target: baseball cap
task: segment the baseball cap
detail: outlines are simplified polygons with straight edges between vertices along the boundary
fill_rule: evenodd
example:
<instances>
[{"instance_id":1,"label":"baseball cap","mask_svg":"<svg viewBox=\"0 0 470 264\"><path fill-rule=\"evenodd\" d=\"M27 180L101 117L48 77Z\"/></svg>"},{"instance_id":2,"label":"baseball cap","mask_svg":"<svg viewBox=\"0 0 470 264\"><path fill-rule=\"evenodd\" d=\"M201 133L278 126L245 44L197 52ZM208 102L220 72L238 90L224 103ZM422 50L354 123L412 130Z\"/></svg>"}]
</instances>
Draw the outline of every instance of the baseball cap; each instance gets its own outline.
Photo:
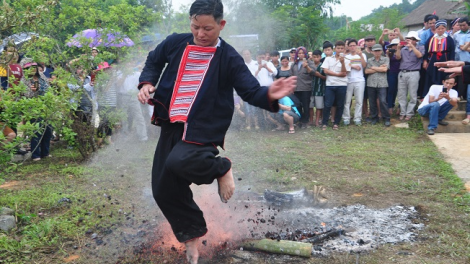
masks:
<instances>
[{"instance_id":1,"label":"baseball cap","mask_svg":"<svg viewBox=\"0 0 470 264\"><path fill-rule=\"evenodd\" d=\"M372 51L380 51L378 50L382 51L383 49L381 45L380 44L376 44L372 46Z\"/></svg>"},{"instance_id":2,"label":"baseball cap","mask_svg":"<svg viewBox=\"0 0 470 264\"><path fill-rule=\"evenodd\" d=\"M365 41L370 40L376 40L376 37L373 35L369 35L364 38Z\"/></svg>"}]
</instances>

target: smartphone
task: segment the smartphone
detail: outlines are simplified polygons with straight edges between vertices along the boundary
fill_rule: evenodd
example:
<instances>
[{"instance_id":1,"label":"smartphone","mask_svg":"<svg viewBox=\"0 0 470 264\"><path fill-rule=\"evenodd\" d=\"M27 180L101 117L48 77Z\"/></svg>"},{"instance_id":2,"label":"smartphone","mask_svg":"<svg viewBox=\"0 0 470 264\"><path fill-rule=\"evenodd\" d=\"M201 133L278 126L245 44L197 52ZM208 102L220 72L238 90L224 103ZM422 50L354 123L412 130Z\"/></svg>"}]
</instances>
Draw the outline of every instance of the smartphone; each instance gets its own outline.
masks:
<instances>
[{"instance_id":1,"label":"smartphone","mask_svg":"<svg viewBox=\"0 0 470 264\"><path fill-rule=\"evenodd\" d=\"M443 92L446 93L447 93L447 88L445 87L443 87Z\"/></svg>"},{"instance_id":2,"label":"smartphone","mask_svg":"<svg viewBox=\"0 0 470 264\"><path fill-rule=\"evenodd\" d=\"M407 45L407 41L400 41L400 45L403 46Z\"/></svg>"},{"instance_id":3,"label":"smartphone","mask_svg":"<svg viewBox=\"0 0 470 264\"><path fill-rule=\"evenodd\" d=\"M34 81L34 86L36 90L36 92L39 88L39 82L38 81Z\"/></svg>"}]
</instances>

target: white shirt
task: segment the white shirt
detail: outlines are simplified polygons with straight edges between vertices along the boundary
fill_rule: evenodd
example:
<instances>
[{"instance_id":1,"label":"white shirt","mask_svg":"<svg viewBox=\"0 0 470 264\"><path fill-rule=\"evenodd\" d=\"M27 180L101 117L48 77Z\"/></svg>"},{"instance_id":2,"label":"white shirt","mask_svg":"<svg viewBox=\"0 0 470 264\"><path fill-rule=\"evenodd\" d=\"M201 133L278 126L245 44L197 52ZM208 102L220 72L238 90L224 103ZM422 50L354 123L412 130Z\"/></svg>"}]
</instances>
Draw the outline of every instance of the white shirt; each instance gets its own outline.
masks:
<instances>
[{"instance_id":1,"label":"white shirt","mask_svg":"<svg viewBox=\"0 0 470 264\"><path fill-rule=\"evenodd\" d=\"M337 57L326 57L321 67L324 69L327 69L336 73L337 73L341 72L342 65L340 61L335 58ZM347 86L348 82L348 77L339 77L335 76L327 75L326 80L326 86ZM345 61L345 67L347 72L351 72L350 64Z\"/></svg>"},{"instance_id":2,"label":"white shirt","mask_svg":"<svg viewBox=\"0 0 470 264\"><path fill-rule=\"evenodd\" d=\"M442 93L443 89L443 85L432 85L429 90L428 94L427 94L418 108L419 109L429 104L429 98L431 94L432 96L433 94L434 98L438 98L441 91ZM456 90L452 89L451 88L449 92L448 90L449 96L451 98L458 98L458 93ZM438 101L441 107L446 101L449 101L445 98L443 98Z\"/></svg>"},{"instance_id":3,"label":"white shirt","mask_svg":"<svg viewBox=\"0 0 470 264\"><path fill-rule=\"evenodd\" d=\"M361 59L359 55L353 55L349 54L344 57L346 58L345 63L351 67L352 65L356 65L360 66L360 70L358 70L351 68L347 75L349 84L350 83L359 82L365 82L364 74ZM363 57L365 62L367 62L367 58L365 54L362 54Z\"/></svg>"},{"instance_id":4,"label":"white shirt","mask_svg":"<svg viewBox=\"0 0 470 264\"><path fill-rule=\"evenodd\" d=\"M277 74L277 70L275 66L270 62L266 62L267 67L273 72L269 72L266 68L261 68L258 73L259 74L255 75L261 86L269 86L273 83L273 79ZM256 63L256 72L258 69L258 62L254 62Z\"/></svg>"},{"instance_id":5,"label":"white shirt","mask_svg":"<svg viewBox=\"0 0 470 264\"><path fill-rule=\"evenodd\" d=\"M245 63L252 74L254 77L256 73L256 72L258 69L258 65L256 61L252 60L249 63L245 62Z\"/></svg>"}]
</instances>

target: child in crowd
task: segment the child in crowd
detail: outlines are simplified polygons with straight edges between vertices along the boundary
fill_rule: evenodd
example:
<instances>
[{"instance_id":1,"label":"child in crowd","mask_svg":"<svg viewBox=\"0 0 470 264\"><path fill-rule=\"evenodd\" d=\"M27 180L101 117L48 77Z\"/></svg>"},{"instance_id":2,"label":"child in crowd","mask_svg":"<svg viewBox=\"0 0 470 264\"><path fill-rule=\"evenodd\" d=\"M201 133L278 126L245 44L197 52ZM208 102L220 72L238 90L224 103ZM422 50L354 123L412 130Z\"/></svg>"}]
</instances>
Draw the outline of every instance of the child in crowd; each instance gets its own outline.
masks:
<instances>
[{"instance_id":1,"label":"child in crowd","mask_svg":"<svg viewBox=\"0 0 470 264\"><path fill-rule=\"evenodd\" d=\"M311 121L313 124L314 108L316 108L315 117L315 126L318 127L321 125L322 112L324 105L324 96L326 75L324 73L323 69L321 68L322 64L321 60L322 54L320 50L315 50L312 54L312 58L316 71L312 84L312 94L311 98L310 113Z\"/></svg>"}]
</instances>

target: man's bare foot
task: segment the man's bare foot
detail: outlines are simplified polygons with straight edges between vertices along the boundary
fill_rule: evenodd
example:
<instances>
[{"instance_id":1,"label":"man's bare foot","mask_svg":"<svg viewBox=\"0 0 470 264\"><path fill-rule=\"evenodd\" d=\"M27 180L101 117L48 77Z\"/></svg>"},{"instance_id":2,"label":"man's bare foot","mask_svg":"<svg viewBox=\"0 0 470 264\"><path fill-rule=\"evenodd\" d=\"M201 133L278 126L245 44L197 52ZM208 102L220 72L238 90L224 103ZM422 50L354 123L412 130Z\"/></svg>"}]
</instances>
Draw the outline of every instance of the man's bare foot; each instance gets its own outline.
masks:
<instances>
[{"instance_id":1,"label":"man's bare foot","mask_svg":"<svg viewBox=\"0 0 470 264\"><path fill-rule=\"evenodd\" d=\"M235 189L235 185L231 168L224 176L217 178L218 186L218 191L220 198L222 202L227 203L233 194Z\"/></svg>"},{"instance_id":2,"label":"man's bare foot","mask_svg":"<svg viewBox=\"0 0 470 264\"><path fill-rule=\"evenodd\" d=\"M186 248L186 256L189 264L197 264L198 262L199 255L197 247L199 240L199 238L195 238L197 239L194 239L184 243Z\"/></svg>"}]
</instances>

